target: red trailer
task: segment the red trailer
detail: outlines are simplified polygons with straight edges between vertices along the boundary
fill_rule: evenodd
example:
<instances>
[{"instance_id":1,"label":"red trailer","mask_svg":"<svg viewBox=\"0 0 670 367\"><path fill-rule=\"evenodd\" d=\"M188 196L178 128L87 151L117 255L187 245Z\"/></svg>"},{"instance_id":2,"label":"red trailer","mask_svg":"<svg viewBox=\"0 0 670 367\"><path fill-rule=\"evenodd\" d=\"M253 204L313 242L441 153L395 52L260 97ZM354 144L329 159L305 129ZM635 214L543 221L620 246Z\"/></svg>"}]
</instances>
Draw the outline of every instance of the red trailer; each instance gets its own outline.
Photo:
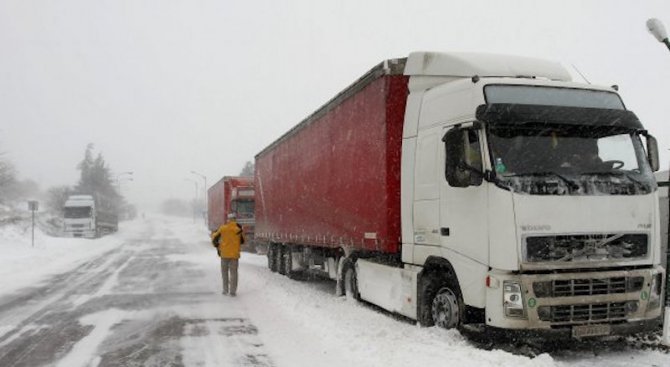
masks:
<instances>
[{"instance_id":1,"label":"red trailer","mask_svg":"<svg viewBox=\"0 0 670 367\"><path fill-rule=\"evenodd\" d=\"M400 164L403 121L408 90L408 77L402 75L402 64L391 64L391 60L376 67L257 155L255 165L255 184L258 189L258 203L255 214L257 219L256 235L257 241L269 244L284 244L283 248L293 247L293 251L302 247L329 249L350 248L384 254L398 254L400 246ZM283 273L291 271L282 268L270 246L270 265Z\"/></svg>"},{"instance_id":2,"label":"red trailer","mask_svg":"<svg viewBox=\"0 0 670 367\"><path fill-rule=\"evenodd\" d=\"M209 221L208 226L210 231L215 231L221 224L225 223L229 213L236 213L237 221L243 228L246 240L246 248L249 249L253 246L254 240L255 219L254 218L254 198L255 194L253 177L241 177L225 176L208 189L208 201Z\"/></svg>"}]
</instances>

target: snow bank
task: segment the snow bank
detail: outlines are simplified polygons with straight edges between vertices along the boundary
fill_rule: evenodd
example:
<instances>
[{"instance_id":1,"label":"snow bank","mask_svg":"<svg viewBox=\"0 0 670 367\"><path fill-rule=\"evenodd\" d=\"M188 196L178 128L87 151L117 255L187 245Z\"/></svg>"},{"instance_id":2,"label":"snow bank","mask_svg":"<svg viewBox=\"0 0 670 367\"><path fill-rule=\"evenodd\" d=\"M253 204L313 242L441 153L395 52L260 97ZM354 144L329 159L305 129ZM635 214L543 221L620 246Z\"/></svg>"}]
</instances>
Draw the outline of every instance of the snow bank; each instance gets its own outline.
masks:
<instances>
[{"instance_id":1,"label":"snow bank","mask_svg":"<svg viewBox=\"0 0 670 367\"><path fill-rule=\"evenodd\" d=\"M245 305L261 331L261 335L274 341L283 341L275 351L277 359L287 364L312 365L342 365L343 358L355 366L375 366L452 365L505 366L556 366L554 360L547 354L533 359L496 350L486 351L477 348L468 342L458 331L435 328L423 328L405 320L398 320L388 313L376 311L373 307L333 296L333 283L324 281L295 282L266 269L266 257L244 254L242 260L239 298ZM313 348L317 355L323 356L323 360L306 361L303 356L286 355L283 351L294 349L296 343ZM283 336L290 329L292 334L301 333L302 339L288 339Z\"/></svg>"},{"instance_id":2,"label":"snow bank","mask_svg":"<svg viewBox=\"0 0 670 367\"><path fill-rule=\"evenodd\" d=\"M96 239L66 238L49 237L36 226L34 248L31 243L31 225L29 221L22 221L16 224L0 226L0 288L3 294L8 294L22 287L31 286L48 279L52 275L71 270L78 265L118 246L126 239L137 235L138 223L122 223L119 233Z\"/></svg>"},{"instance_id":3,"label":"snow bank","mask_svg":"<svg viewBox=\"0 0 670 367\"><path fill-rule=\"evenodd\" d=\"M279 366L381 366L388 367L436 365L471 366L534 366L630 366L666 365L669 357L663 353L646 351L619 351L569 352L553 356L546 354L531 358L499 350L488 351L479 348L470 342L457 331L421 327L406 319L397 317L368 305L334 296L334 282L321 280L295 281L268 270L266 256L243 253L240 262L240 281L237 298L220 296L220 301L210 304L202 304L198 313L211 312L215 314L218 307L252 320L272 360ZM208 242L208 232L203 226L167 218L163 222L170 229L163 233L197 247L199 251L169 256L172 260L196 263L200 269L208 269L203 280L214 293L219 293L221 284L217 259ZM203 356L193 344L204 341L199 339L184 340L186 360L197 365L216 365L223 360ZM184 310L177 312L187 318Z\"/></svg>"}]
</instances>

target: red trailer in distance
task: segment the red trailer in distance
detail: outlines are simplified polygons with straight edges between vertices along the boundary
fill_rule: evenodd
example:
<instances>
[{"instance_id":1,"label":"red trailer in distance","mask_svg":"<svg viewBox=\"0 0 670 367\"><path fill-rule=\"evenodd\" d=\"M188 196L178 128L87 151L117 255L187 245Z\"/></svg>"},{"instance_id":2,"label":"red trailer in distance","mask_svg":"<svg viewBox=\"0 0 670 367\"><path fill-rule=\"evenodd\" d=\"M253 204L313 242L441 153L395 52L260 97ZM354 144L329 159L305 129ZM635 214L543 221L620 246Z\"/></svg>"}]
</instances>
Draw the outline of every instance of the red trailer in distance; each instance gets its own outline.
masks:
<instances>
[{"instance_id":1,"label":"red trailer in distance","mask_svg":"<svg viewBox=\"0 0 670 367\"><path fill-rule=\"evenodd\" d=\"M242 226L246 240L242 250L255 251L254 238L255 221L254 212L254 198L255 194L253 177L225 176L208 189L208 208L209 214L208 227L210 231L214 231L222 224L226 222L228 214L233 213L236 215L238 224Z\"/></svg>"}]
</instances>

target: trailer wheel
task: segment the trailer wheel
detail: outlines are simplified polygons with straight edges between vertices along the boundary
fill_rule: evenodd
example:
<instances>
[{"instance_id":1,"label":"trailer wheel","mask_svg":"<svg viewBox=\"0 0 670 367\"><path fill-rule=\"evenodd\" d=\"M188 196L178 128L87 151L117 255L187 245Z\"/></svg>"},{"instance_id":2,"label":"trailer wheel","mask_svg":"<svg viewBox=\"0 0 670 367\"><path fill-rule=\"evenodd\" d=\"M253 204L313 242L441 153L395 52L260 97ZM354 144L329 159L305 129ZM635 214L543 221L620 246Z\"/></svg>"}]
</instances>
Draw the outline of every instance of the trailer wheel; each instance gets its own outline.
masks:
<instances>
[{"instance_id":1,"label":"trailer wheel","mask_svg":"<svg viewBox=\"0 0 670 367\"><path fill-rule=\"evenodd\" d=\"M287 274L285 266L284 256L287 251L287 249L285 245L279 245L277 246L277 250L276 257L275 255L277 265L278 273L282 275L286 275Z\"/></svg>"},{"instance_id":2,"label":"trailer wheel","mask_svg":"<svg viewBox=\"0 0 670 367\"><path fill-rule=\"evenodd\" d=\"M277 263L276 259L277 253L277 247L279 247L275 244L269 244L268 247L267 258L268 256L268 268L273 272L277 272L278 268L277 267Z\"/></svg>"},{"instance_id":3,"label":"trailer wheel","mask_svg":"<svg viewBox=\"0 0 670 367\"><path fill-rule=\"evenodd\" d=\"M290 278L292 277L293 273L293 263L292 250L290 245L286 245L282 254L282 265L284 272L284 274Z\"/></svg>"},{"instance_id":4,"label":"trailer wheel","mask_svg":"<svg viewBox=\"0 0 670 367\"><path fill-rule=\"evenodd\" d=\"M358 290L357 281L357 276L355 268L355 262L348 258L346 258L343 267L344 296L345 295L347 299L352 299L360 302L360 294Z\"/></svg>"}]
</instances>

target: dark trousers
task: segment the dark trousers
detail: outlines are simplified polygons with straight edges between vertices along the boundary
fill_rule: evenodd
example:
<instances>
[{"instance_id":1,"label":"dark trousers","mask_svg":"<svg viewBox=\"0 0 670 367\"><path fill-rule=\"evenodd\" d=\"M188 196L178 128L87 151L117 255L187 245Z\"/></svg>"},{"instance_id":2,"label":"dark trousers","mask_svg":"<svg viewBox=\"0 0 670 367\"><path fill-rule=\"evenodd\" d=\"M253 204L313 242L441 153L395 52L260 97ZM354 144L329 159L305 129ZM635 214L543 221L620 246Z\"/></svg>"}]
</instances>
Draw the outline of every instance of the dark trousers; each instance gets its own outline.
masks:
<instances>
[{"instance_id":1,"label":"dark trousers","mask_svg":"<svg viewBox=\"0 0 670 367\"><path fill-rule=\"evenodd\" d=\"M231 259L221 258L221 269L223 284L223 293L229 293L235 296L237 287L238 279L238 259Z\"/></svg>"}]
</instances>

